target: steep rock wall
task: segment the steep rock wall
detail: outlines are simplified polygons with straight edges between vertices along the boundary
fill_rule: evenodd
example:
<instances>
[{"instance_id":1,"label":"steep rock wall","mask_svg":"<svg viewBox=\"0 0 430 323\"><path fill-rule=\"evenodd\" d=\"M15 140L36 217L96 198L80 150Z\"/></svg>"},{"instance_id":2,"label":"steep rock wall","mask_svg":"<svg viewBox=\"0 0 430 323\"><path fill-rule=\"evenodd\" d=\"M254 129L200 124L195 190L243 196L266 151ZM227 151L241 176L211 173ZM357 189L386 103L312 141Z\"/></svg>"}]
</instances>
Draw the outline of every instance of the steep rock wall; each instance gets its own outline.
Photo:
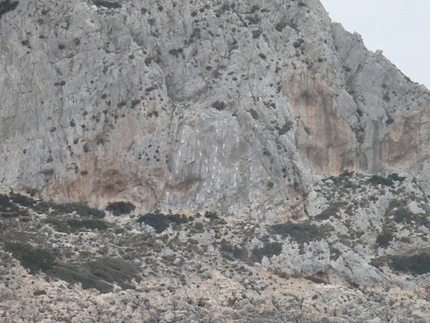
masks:
<instances>
[{"instance_id":1,"label":"steep rock wall","mask_svg":"<svg viewBox=\"0 0 430 323\"><path fill-rule=\"evenodd\" d=\"M411 82L381 55L367 51L358 34L350 34L337 24L333 25L319 1L213 1L140 2L134 0L120 3L120 9L74 0L63 2L21 0L17 8L0 17L1 42L0 61L0 131L2 139L0 145L0 178L2 187L27 191L60 201L85 201L101 207L111 200L129 199L144 209L178 210L194 212L213 210L224 213L245 214L260 218L304 216L311 201L312 176L338 174L346 170L359 170L367 172L402 172L419 177L423 184L427 183L429 135L429 92L423 87Z\"/></svg>"}]
</instances>

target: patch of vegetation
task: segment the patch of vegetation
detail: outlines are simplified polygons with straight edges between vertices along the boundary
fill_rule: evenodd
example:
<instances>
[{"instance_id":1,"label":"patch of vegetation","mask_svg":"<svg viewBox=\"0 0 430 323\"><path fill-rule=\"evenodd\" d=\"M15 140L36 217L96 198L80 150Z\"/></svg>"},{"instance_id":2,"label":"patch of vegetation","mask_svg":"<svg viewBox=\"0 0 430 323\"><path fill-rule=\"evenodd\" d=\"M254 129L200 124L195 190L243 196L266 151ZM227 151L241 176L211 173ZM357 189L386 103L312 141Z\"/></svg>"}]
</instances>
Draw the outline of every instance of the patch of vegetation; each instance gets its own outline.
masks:
<instances>
[{"instance_id":1,"label":"patch of vegetation","mask_svg":"<svg viewBox=\"0 0 430 323\"><path fill-rule=\"evenodd\" d=\"M92 262L88 264L90 270L90 274L102 280L106 281L110 283L122 283L130 280L137 275L137 270L136 266L120 258L115 258L108 257L104 258L99 258Z\"/></svg>"},{"instance_id":2,"label":"patch of vegetation","mask_svg":"<svg viewBox=\"0 0 430 323\"><path fill-rule=\"evenodd\" d=\"M57 204L55 203L37 200L20 194L11 193L10 198L5 195L0 195L0 206L5 203L9 203L9 206L15 205L12 203L18 204L24 207L33 209L36 213L43 213L47 214L51 213L58 214L69 214L74 212L78 213L82 217L87 217L102 218L105 216L105 212L91 207L83 203L71 203Z\"/></svg>"},{"instance_id":3,"label":"patch of vegetation","mask_svg":"<svg viewBox=\"0 0 430 323\"><path fill-rule=\"evenodd\" d=\"M56 204L43 202L36 204L42 206L46 209L46 207L51 208L56 212L62 214L69 214L75 212L82 217L87 217L102 218L106 215L104 211L89 207L88 205L81 203L74 203Z\"/></svg>"},{"instance_id":4,"label":"patch of vegetation","mask_svg":"<svg viewBox=\"0 0 430 323\"><path fill-rule=\"evenodd\" d=\"M279 135L283 135L287 133L287 132L291 130L293 123L291 120L287 120L283 126L282 128L278 129L278 131Z\"/></svg>"},{"instance_id":5,"label":"patch of vegetation","mask_svg":"<svg viewBox=\"0 0 430 323\"><path fill-rule=\"evenodd\" d=\"M221 101L217 101L212 104L213 105L211 106L219 111L225 110L226 106L225 102Z\"/></svg>"},{"instance_id":6,"label":"patch of vegetation","mask_svg":"<svg viewBox=\"0 0 430 323\"><path fill-rule=\"evenodd\" d=\"M118 2L114 1L114 2L103 0L92 0L93 4L99 7L100 6L110 9L120 8L123 6Z\"/></svg>"},{"instance_id":7,"label":"patch of vegetation","mask_svg":"<svg viewBox=\"0 0 430 323\"><path fill-rule=\"evenodd\" d=\"M204 216L206 216L204 217L212 220L219 219L218 214L217 216L216 212L206 211Z\"/></svg>"},{"instance_id":8,"label":"patch of vegetation","mask_svg":"<svg viewBox=\"0 0 430 323\"><path fill-rule=\"evenodd\" d=\"M392 173L394 174L390 174L388 177L388 179L392 179L390 180L394 181L402 182L407 178L405 177L400 176L396 173Z\"/></svg>"},{"instance_id":9,"label":"patch of vegetation","mask_svg":"<svg viewBox=\"0 0 430 323\"><path fill-rule=\"evenodd\" d=\"M261 18L257 15L252 15L254 16L248 16L247 19L248 20L250 24L258 24L260 22Z\"/></svg>"},{"instance_id":10,"label":"patch of vegetation","mask_svg":"<svg viewBox=\"0 0 430 323\"><path fill-rule=\"evenodd\" d=\"M135 265L119 258L109 258L111 257L100 258L85 264L78 265L66 264L57 262L55 256L52 251L40 248L35 248L28 244L7 242L5 244L5 250L11 252L14 258L18 259L23 267L29 270L33 275L40 271L50 276L64 280L70 283L81 283L83 289L94 288L98 290L102 293L110 292L114 288L111 284L115 283L122 284L130 289L131 284L125 284L137 275L138 271Z\"/></svg>"},{"instance_id":11,"label":"patch of vegetation","mask_svg":"<svg viewBox=\"0 0 430 323\"><path fill-rule=\"evenodd\" d=\"M262 248L257 247L253 247L251 260L254 262L261 262L264 256L271 258L272 256L276 256L280 254L282 251L282 243L278 242L265 242Z\"/></svg>"},{"instance_id":12,"label":"patch of vegetation","mask_svg":"<svg viewBox=\"0 0 430 323\"><path fill-rule=\"evenodd\" d=\"M24 207L33 208L36 203L36 201L35 200L31 198L20 194L16 194L12 192L10 194L10 200L14 203L18 204Z\"/></svg>"},{"instance_id":13,"label":"patch of vegetation","mask_svg":"<svg viewBox=\"0 0 430 323\"><path fill-rule=\"evenodd\" d=\"M49 275L68 282L72 284L80 283L83 289L87 289L92 288L97 289L101 293L107 293L113 291L113 286L108 283L103 281L87 272L78 270L71 266L63 264L58 264L53 266L49 273Z\"/></svg>"},{"instance_id":14,"label":"patch of vegetation","mask_svg":"<svg viewBox=\"0 0 430 323\"><path fill-rule=\"evenodd\" d=\"M6 218L13 218L21 216L26 214L24 210L22 210L15 204L13 202L7 195L0 194L0 211L1 217Z\"/></svg>"},{"instance_id":15,"label":"patch of vegetation","mask_svg":"<svg viewBox=\"0 0 430 323\"><path fill-rule=\"evenodd\" d=\"M381 233L377 235L376 240L377 245L380 247L384 248L388 247L390 243L394 238L394 234L390 231L384 228L382 232Z\"/></svg>"},{"instance_id":16,"label":"patch of vegetation","mask_svg":"<svg viewBox=\"0 0 430 323\"><path fill-rule=\"evenodd\" d=\"M318 220L324 220L328 219L332 216L336 216L336 215L340 210L341 207L345 206L346 203L344 202L336 202L332 204L326 209L319 214L315 216L315 219Z\"/></svg>"},{"instance_id":17,"label":"patch of vegetation","mask_svg":"<svg viewBox=\"0 0 430 323\"><path fill-rule=\"evenodd\" d=\"M66 220L67 225L73 230L74 229L79 230L84 228L85 229L94 230L96 229L100 231L105 230L108 228L108 227L105 222L100 220L94 219L85 219L81 220L75 219L70 219Z\"/></svg>"},{"instance_id":18,"label":"patch of vegetation","mask_svg":"<svg viewBox=\"0 0 430 323\"><path fill-rule=\"evenodd\" d=\"M178 58L182 56L183 50L182 48L177 48L179 49L171 49L169 52L170 55L175 56L175 58Z\"/></svg>"},{"instance_id":19,"label":"patch of vegetation","mask_svg":"<svg viewBox=\"0 0 430 323\"><path fill-rule=\"evenodd\" d=\"M127 202L122 201L118 202L115 202L109 203L107 207L106 206L106 211L113 212L111 213L115 216L118 216L131 213L134 209L135 211L135 205L130 202Z\"/></svg>"},{"instance_id":20,"label":"patch of vegetation","mask_svg":"<svg viewBox=\"0 0 430 323\"><path fill-rule=\"evenodd\" d=\"M390 259L389 266L394 270L404 272L408 272L414 275L420 275L425 274L430 272L430 251L425 252L410 256L391 256Z\"/></svg>"},{"instance_id":21,"label":"patch of vegetation","mask_svg":"<svg viewBox=\"0 0 430 323\"><path fill-rule=\"evenodd\" d=\"M327 284L327 282L317 277L313 276L305 276L304 278L317 284Z\"/></svg>"},{"instance_id":22,"label":"patch of vegetation","mask_svg":"<svg viewBox=\"0 0 430 323\"><path fill-rule=\"evenodd\" d=\"M215 15L219 18L223 13L229 11L231 8L229 4L225 3L218 9L214 10Z\"/></svg>"},{"instance_id":23,"label":"patch of vegetation","mask_svg":"<svg viewBox=\"0 0 430 323\"><path fill-rule=\"evenodd\" d=\"M4 246L7 251L12 253L13 257L19 260L22 266L27 269L33 274L41 271L45 272L51 269L55 262L55 257L51 251L45 249L37 248L33 248L30 244L18 243L6 242Z\"/></svg>"},{"instance_id":24,"label":"patch of vegetation","mask_svg":"<svg viewBox=\"0 0 430 323\"><path fill-rule=\"evenodd\" d=\"M219 250L222 256L223 256L231 260L238 259L236 260L246 261L248 258L248 251L246 247L242 247L229 243L224 240L223 240L220 245Z\"/></svg>"},{"instance_id":25,"label":"patch of vegetation","mask_svg":"<svg viewBox=\"0 0 430 323\"><path fill-rule=\"evenodd\" d=\"M288 21L286 20L282 20L277 23L276 22L275 29L279 32L280 32L288 25Z\"/></svg>"},{"instance_id":26,"label":"patch of vegetation","mask_svg":"<svg viewBox=\"0 0 430 323\"><path fill-rule=\"evenodd\" d=\"M17 1L12 1L11 3L11 0L5 0L0 2L0 17L8 12L15 10L19 2Z\"/></svg>"},{"instance_id":27,"label":"patch of vegetation","mask_svg":"<svg viewBox=\"0 0 430 323\"><path fill-rule=\"evenodd\" d=\"M323 239L332 229L331 226L325 225L318 226L308 222L296 223L290 221L285 223L277 224L270 226L272 233L281 235L284 238L289 237L300 244L307 243L311 241L315 241Z\"/></svg>"},{"instance_id":28,"label":"patch of vegetation","mask_svg":"<svg viewBox=\"0 0 430 323\"><path fill-rule=\"evenodd\" d=\"M253 119L257 121L259 118L257 111L253 109L250 110L251 115L253 118Z\"/></svg>"},{"instance_id":29,"label":"patch of vegetation","mask_svg":"<svg viewBox=\"0 0 430 323\"><path fill-rule=\"evenodd\" d=\"M253 39L256 39L260 37L263 32L259 29L255 30L254 31L253 29L252 34Z\"/></svg>"},{"instance_id":30,"label":"patch of vegetation","mask_svg":"<svg viewBox=\"0 0 430 323\"><path fill-rule=\"evenodd\" d=\"M300 38L298 40L293 43L293 47L295 48L299 48L304 42L304 39Z\"/></svg>"},{"instance_id":31,"label":"patch of vegetation","mask_svg":"<svg viewBox=\"0 0 430 323\"><path fill-rule=\"evenodd\" d=\"M156 233L160 233L164 231L169 227L171 223L178 224L187 223L188 221L187 217L183 215L173 214L165 215L156 211L155 213L148 213L139 217L137 221L139 223L144 223L154 228Z\"/></svg>"},{"instance_id":32,"label":"patch of vegetation","mask_svg":"<svg viewBox=\"0 0 430 323\"><path fill-rule=\"evenodd\" d=\"M430 250L425 250L413 255L391 255L383 257L372 259L371 264L374 266L379 268L386 264L393 270L399 272L409 273L415 275L420 275L430 273Z\"/></svg>"},{"instance_id":33,"label":"patch of vegetation","mask_svg":"<svg viewBox=\"0 0 430 323\"><path fill-rule=\"evenodd\" d=\"M374 185L379 185L392 187L394 184L393 180L389 178L387 178L377 175L373 175L368 181L368 183L370 183Z\"/></svg>"},{"instance_id":34,"label":"patch of vegetation","mask_svg":"<svg viewBox=\"0 0 430 323\"><path fill-rule=\"evenodd\" d=\"M394 211L394 221L397 223L411 223L411 222L413 215L411 211L405 208L400 208Z\"/></svg>"}]
</instances>

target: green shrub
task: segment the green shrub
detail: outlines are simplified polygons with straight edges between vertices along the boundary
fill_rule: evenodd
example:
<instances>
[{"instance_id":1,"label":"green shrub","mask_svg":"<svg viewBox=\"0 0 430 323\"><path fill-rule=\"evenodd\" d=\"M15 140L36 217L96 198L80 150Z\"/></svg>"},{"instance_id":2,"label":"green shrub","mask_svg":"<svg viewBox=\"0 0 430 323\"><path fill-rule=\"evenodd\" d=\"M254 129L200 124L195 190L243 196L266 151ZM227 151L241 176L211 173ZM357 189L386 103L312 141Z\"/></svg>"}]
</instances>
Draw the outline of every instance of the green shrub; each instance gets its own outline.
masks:
<instances>
[{"instance_id":1,"label":"green shrub","mask_svg":"<svg viewBox=\"0 0 430 323\"><path fill-rule=\"evenodd\" d=\"M18 1L14 1L12 2L9 0L4 0L0 2L0 17L8 12L15 10L19 2Z\"/></svg>"},{"instance_id":2,"label":"green shrub","mask_svg":"<svg viewBox=\"0 0 430 323\"><path fill-rule=\"evenodd\" d=\"M304 278L313 282L317 284L327 284L327 282L317 277L313 276L305 276Z\"/></svg>"},{"instance_id":3,"label":"green shrub","mask_svg":"<svg viewBox=\"0 0 430 323\"><path fill-rule=\"evenodd\" d=\"M257 121L259 118L257 111L253 109L250 110L251 115L253 118L253 119Z\"/></svg>"},{"instance_id":4,"label":"green shrub","mask_svg":"<svg viewBox=\"0 0 430 323\"><path fill-rule=\"evenodd\" d=\"M273 233L278 234L285 238L285 237L289 236L293 240L301 244L307 242L320 240L326 236L328 232L332 229L331 226L327 226L323 225L319 226L312 224L308 222L297 223L293 223L289 221L289 222L278 224L272 225L270 228Z\"/></svg>"},{"instance_id":5,"label":"green shrub","mask_svg":"<svg viewBox=\"0 0 430 323\"><path fill-rule=\"evenodd\" d=\"M278 242L265 242L262 248L254 247L252 251L252 255L251 260L254 262L261 262L264 256L268 257L269 258L273 256L278 255L282 252L282 243Z\"/></svg>"},{"instance_id":6,"label":"green shrub","mask_svg":"<svg viewBox=\"0 0 430 323\"><path fill-rule=\"evenodd\" d=\"M401 208L394 211L394 221L397 223L411 223L412 216L413 216L412 212L405 208Z\"/></svg>"},{"instance_id":7,"label":"green shrub","mask_svg":"<svg viewBox=\"0 0 430 323\"><path fill-rule=\"evenodd\" d=\"M166 230L169 226L169 222L164 215L163 215L159 213L147 213L147 214L140 216L138 220L137 221L138 223L142 223L142 222L154 228L157 233L160 233Z\"/></svg>"},{"instance_id":8,"label":"green shrub","mask_svg":"<svg viewBox=\"0 0 430 323\"><path fill-rule=\"evenodd\" d=\"M280 22L276 23L275 28L278 32L281 32L288 24L289 23L285 20L281 20Z\"/></svg>"},{"instance_id":9,"label":"green shrub","mask_svg":"<svg viewBox=\"0 0 430 323\"><path fill-rule=\"evenodd\" d=\"M283 135L287 133L287 132L291 130L293 123L292 121L288 120L287 120L283 126L282 128L278 129L278 131L279 135Z\"/></svg>"},{"instance_id":10,"label":"green shrub","mask_svg":"<svg viewBox=\"0 0 430 323\"><path fill-rule=\"evenodd\" d=\"M121 283L126 281L130 281L137 273L137 269L135 265L124 260L119 258L113 258L107 257L105 258L100 258L88 264L90 271L91 275L110 283Z\"/></svg>"},{"instance_id":11,"label":"green shrub","mask_svg":"<svg viewBox=\"0 0 430 323\"><path fill-rule=\"evenodd\" d=\"M203 233L205 231L204 226L202 222L196 222L193 227L192 230L193 233Z\"/></svg>"},{"instance_id":12,"label":"green shrub","mask_svg":"<svg viewBox=\"0 0 430 323\"><path fill-rule=\"evenodd\" d=\"M208 211L206 211L204 216L206 216L204 217L212 220L219 219L218 215L214 212Z\"/></svg>"},{"instance_id":13,"label":"green shrub","mask_svg":"<svg viewBox=\"0 0 430 323\"><path fill-rule=\"evenodd\" d=\"M65 221L69 227L73 229L78 229L78 230L83 228L92 230L96 229L100 231L105 230L108 228L108 227L104 221L93 219L85 219L81 220L75 219L69 219Z\"/></svg>"},{"instance_id":14,"label":"green shrub","mask_svg":"<svg viewBox=\"0 0 430 323\"><path fill-rule=\"evenodd\" d=\"M15 205L11 199L6 195L0 194L0 213L3 218L13 218L25 215L25 211L20 209L17 205Z\"/></svg>"},{"instance_id":15,"label":"green shrub","mask_svg":"<svg viewBox=\"0 0 430 323\"><path fill-rule=\"evenodd\" d=\"M175 58L177 58L181 57L182 53L183 53L183 49L181 48L177 49L171 49L169 52L170 55L175 56Z\"/></svg>"},{"instance_id":16,"label":"green shrub","mask_svg":"<svg viewBox=\"0 0 430 323\"><path fill-rule=\"evenodd\" d=\"M80 265L56 264L49 270L46 272L51 276L61 279L73 284L76 283L81 283L83 289L94 288L103 293L111 292L113 288L112 284L114 283L123 284L130 281L137 275L138 270L133 264L119 258L113 258L108 257L104 258L99 258L92 262ZM79 266L79 269L78 269L74 266Z\"/></svg>"},{"instance_id":17,"label":"green shrub","mask_svg":"<svg viewBox=\"0 0 430 323\"><path fill-rule=\"evenodd\" d=\"M11 252L14 258L18 259L23 267L29 270L33 274L41 271L45 272L51 269L55 262L55 256L48 250L43 249L39 248L34 248L28 244L7 242L5 244L5 250Z\"/></svg>"},{"instance_id":18,"label":"green shrub","mask_svg":"<svg viewBox=\"0 0 430 323\"><path fill-rule=\"evenodd\" d=\"M398 173L394 173L392 174L391 174L387 177L391 180L394 181L403 182L406 178L407 177L402 177L397 174Z\"/></svg>"},{"instance_id":19,"label":"green shrub","mask_svg":"<svg viewBox=\"0 0 430 323\"><path fill-rule=\"evenodd\" d=\"M144 223L154 228L157 233L160 233L164 231L169 227L171 223L178 224L187 223L188 219L185 215L173 214L165 215L157 211L154 213L148 213L139 217L137 221L139 223Z\"/></svg>"},{"instance_id":20,"label":"green shrub","mask_svg":"<svg viewBox=\"0 0 430 323\"><path fill-rule=\"evenodd\" d=\"M165 216L169 223L181 224L186 223L188 222L188 218L184 215L174 214L170 214Z\"/></svg>"},{"instance_id":21,"label":"green shrub","mask_svg":"<svg viewBox=\"0 0 430 323\"><path fill-rule=\"evenodd\" d=\"M332 216L336 216L336 214L340 211L340 207L342 207L347 203L340 202L336 202L332 204L326 209L319 214L315 216L315 219L318 220L324 220L328 219Z\"/></svg>"},{"instance_id":22,"label":"green shrub","mask_svg":"<svg viewBox=\"0 0 430 323\"><path fill-rule=\"evenodd\" d=\"M380 247L384 248L388 247L390 243L393 239L394 237L393 233L387 231L383 231L383 232L377 235L376 242Z\"/></svg>"},{"instance_id":23,"label":"green shrub","mask_svg":"<svg viewBox=\"0 0 430 323\"><path fill-rule=\"evenodd\" d=\"M129 202L119 201L121 202L115 202L109 203L107 207L106 206L106 211L111 211L114 216L118 216L131 213L134 209L135 211L135 205Z\"/></svg>"},{"instance_id":24,"label":"green shrub","mask_svg":"<svg viewBox=\"0 0 430 323\"><path fill-rule=\"evenodd\" d=\"M49 217L45 222L50 224L54 227L56 231L60 232L69 233L78 232L83 229L92 230L96 229L100 231L105 230L109 227L104 221L96 219L67 219L65 220L54 217Z\"/></svg>"},{"instance_id":25,"label":"green shrub","mask_svg":"<svg viewBox=\"0 0 430 323\"><path fill-rule=\"evenodd\" d=\"M248 16L247 19L248 20L250 24L258 24L260 22L261 18L257 15L252 15L254 16Z\"/></svg>"},{"instance_id":26,"label":"green shrub","mask_svg":"<svg viewBox=\"0 0 430 323\"><path fill-rule=\"evenodd\" d=\"M66 203L64 204L58 204L54 207L56 211L64 214L76 212L82 217L89 217L102 218L105 216L105 212L94 208L92 208L84 204L80 203Z\"/></svg>"},{"instance_id":27,"label":"green shrub","mask_svg":"<svg viewBox=\"0 0 430 323\"><path fill-rule=\"evenodd\" d=\"M221 255L225 256L227 255L235 259L246 261L248 257L248 250L244 247L239 247L239 246L228 243L224 240L223 240L219 248Z\"/></svg>"},{"instance_id":28,"label":"green shrub","mask_svg":"<svg viewBox=\"0 0 430 323\"><path fill-rule=\"evenodd\" d=\"M393 180L389 178L385 178L381 176L377 175L373 175L368 181L370 183L374 185L379 185L379 184L383 186L388 186L390 187L394 185L394 184Z\"/></svg>"},{"instance_id":29,"label":"green shrub","mask_svg":"<svg viewBox=\"0 0 430 323\"><path fill-rule=\"evenodd\" d=\"M118 2L114 2L103 0L92 0L93 4L97 6L102 6L106 8L113 9L117 8L121 8L123 6Z\"/></svg>"},{"instance_id":30,"label":"green shrub","mask_svg":"<svg viewBox=\"0 0 430 323\"><path fill-rule=\"evenodd\" d=\"M100 280L99 278L92 276L88 272L80 271L75 268L74 267L62 264L53 266L52 270L48 273L49 275L68 282L72 284L80 283L83 289L93 288L98 290L102 293L107 293L113 291L113 286L110 284Z\"/></svg>"},{"instance_id":31,"label":"green shrub","mask_svg":"<svg viewBox=\"0 0 430 323\"><path fill-rule=\"evenodd\" d=\"M256 39L260 37L262 33L262 31L258 29L257 30L253 30L252 33L252 35L253 39Z\"/></svg>"},{"instance_id":32,"label":"green shrub","mask_svg":"<svg viewBox=\"0 0 430 323\"><path fill-rule=\"evenodd\" d=\"M393 270L404 272L408 272L415 275L420 275L425 274L430 272L430 252L425 252L410 256L390 256L390 260L389 265Z\"/></svg>"},{"instance_id":33,"label":"green shrub","mask_svg":"<svg viewBox=\"0 0 430 323\"><path fill-rule=\"evenodd\" d=\"M17 204L18 204L24 207L33 208L36 203L36 201L31 198L24 196L20 194L11 193L10 196L10 200Z\"/></svg>"},{"instance_id":34,"label":"green shrub","mask_svg":"<svg viewBox=\"0 0 430 323\"><path fill-rule=\"evenodd\" d=\"M225 110L226 106L225 102L221 101L217 101L212 104L213 105L211 106L219 111Z\"/></svg>"}]
</instances>

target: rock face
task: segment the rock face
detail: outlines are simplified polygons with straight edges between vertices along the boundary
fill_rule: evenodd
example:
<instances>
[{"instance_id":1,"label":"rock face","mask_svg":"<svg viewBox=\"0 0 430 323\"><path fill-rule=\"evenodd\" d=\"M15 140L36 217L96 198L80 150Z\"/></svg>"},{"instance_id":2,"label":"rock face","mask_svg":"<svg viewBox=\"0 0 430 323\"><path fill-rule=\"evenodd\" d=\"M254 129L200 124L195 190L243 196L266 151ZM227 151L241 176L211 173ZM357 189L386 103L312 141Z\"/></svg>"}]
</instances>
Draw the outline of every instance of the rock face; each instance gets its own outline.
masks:
<instances>
[{"instance_id":1,"label":"rock face","mask_svg":"<svg viewBox=\"0 0 430 323\"><path fill-rule=\"evenodd\" d=\"M129 199L144 209L199 211L216 210L223 213L246 214L261 218L302 217L310 206L313 176L339 174L347 170L381 173L401 172L417 177L425 187L429 187L428 170L430 96L427 89L410 81L385 58L366 49L359 35L346 32L341 25L332 23L319 1L217 1L211 2L182 0L164 3L159 1L87 2L76 0L55 2L20 0L18 6L1 17L0 26L2 35L0 57L1 111L0 176L2 188L28 191L56 201L84 201L100 207L115 199Z\"/></svg>"},{"instance_id":2,"label":"rock face","mask_svg":"<svg viewBox=\"0 0 430 323\"><path fill-rule=\"evenodd\" d=\"M136 1L75 0L63 1L0 0L0 276L0 322L430 322L430 234L429 91L408 79L380 54L367 51L359 35L346 32L340 24L333 24L318 0Z\"/></svg>"}]
</instances>

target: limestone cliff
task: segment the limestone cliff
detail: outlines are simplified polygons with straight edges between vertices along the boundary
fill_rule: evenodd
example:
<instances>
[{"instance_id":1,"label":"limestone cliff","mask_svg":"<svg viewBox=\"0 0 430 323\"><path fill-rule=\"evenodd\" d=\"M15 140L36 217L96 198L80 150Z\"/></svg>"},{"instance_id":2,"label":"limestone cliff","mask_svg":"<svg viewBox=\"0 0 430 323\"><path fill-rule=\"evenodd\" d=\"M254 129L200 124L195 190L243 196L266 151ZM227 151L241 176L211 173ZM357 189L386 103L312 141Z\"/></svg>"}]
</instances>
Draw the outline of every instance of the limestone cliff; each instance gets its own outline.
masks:
<instances>
[{"instance_id":1,"label":"limestone cliff","mask_svg":"<svg viewBox=\"0 0 430 323\"><path fill-rule=\"evenodd\" d=\"M430 122L429 90L412 82L384 57L366 49L359 35L347 33L340 24L333 24L318 0L296 1L279 0L197 1L80 1L20 0L17 6L0 16L0 164L0 182L4 189L23 190L58 201L85 201L100 207L113 200L131 200L143 209L178 210L193 212L215 210L222 213L249 214L259 218L303 216L312 201L314 176L339 174L347 170L381 173L397 172L415 176L428 188Z\"/></svg>"}]
</instances>

